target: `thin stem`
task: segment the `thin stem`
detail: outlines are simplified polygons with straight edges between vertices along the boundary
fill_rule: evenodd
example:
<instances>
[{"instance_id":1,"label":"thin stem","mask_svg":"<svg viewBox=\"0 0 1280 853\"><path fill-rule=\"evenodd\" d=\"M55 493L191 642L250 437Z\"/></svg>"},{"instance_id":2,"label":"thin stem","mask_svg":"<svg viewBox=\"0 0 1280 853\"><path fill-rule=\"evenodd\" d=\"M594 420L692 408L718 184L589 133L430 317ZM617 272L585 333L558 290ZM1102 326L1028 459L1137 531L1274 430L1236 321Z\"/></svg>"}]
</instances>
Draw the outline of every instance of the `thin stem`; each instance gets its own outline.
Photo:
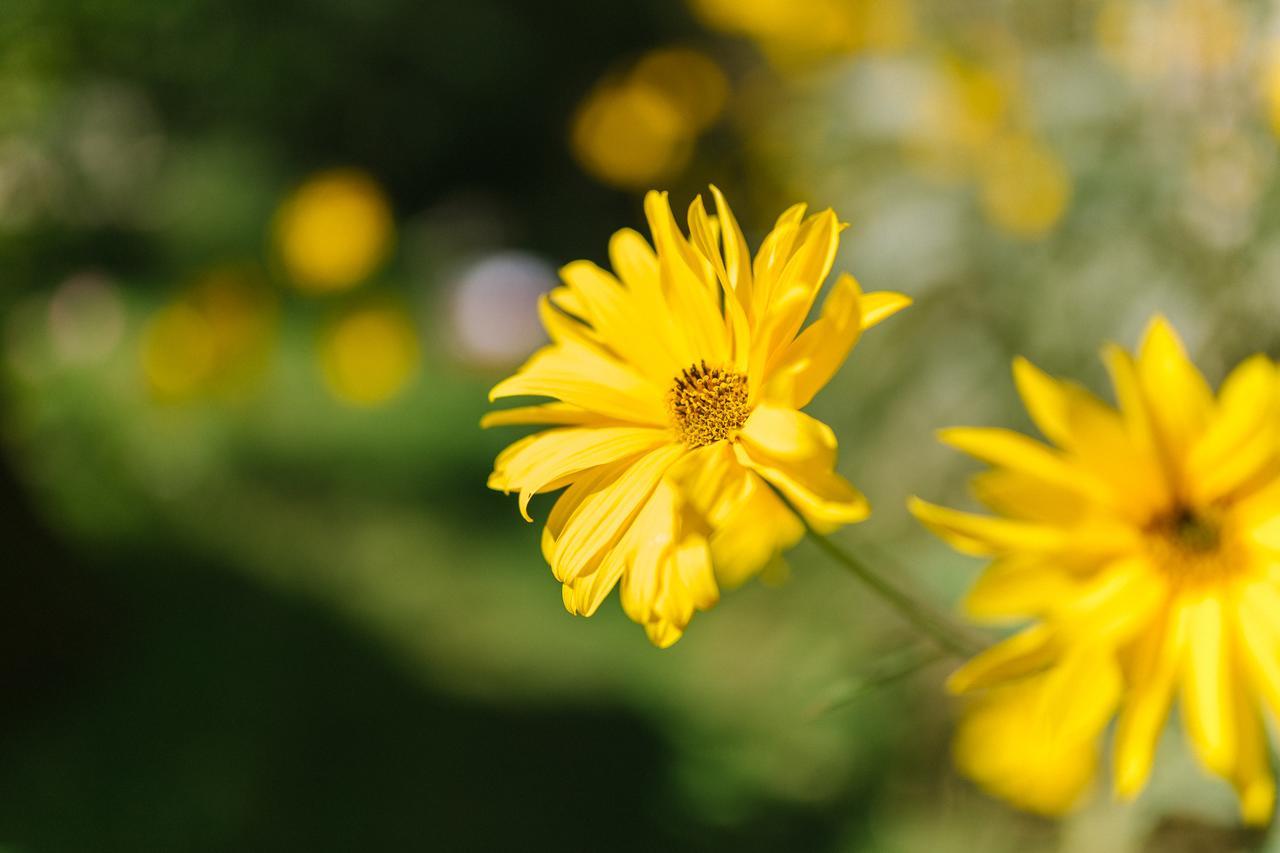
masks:
<instances>
[{"instance_id":1,"label":"thin stem","mask_svg":"<svg viewBox=\"0 0 1280 853\"><path fill-rule=\"evenodd\" d=\"M890 661L891 665L881 667L848 683L838 695L815 708L810 714L815 718L834 712L848 706L877 688L888 686L907 678L928 667L949 657L949 652L935 648L929 648L922 652L917 648L911 650L915 654L908 655L905 662L896 660Z\"/></svg>"},{"instance_id":2,"label":"thin stem","mask_svg":"<svg viewBox=\"0 0 1280 853\"><path fill-rule=\"evenodd\" d=\"M956 656L965 657L974 654L977 650L971 642L963 637L945 618L933 612L909 594L901 590L883 578L853 555L824 535L816 531L806 523L809 535L816 545L858 578L898 611L901 616L926 633L939 647Z\"/></svg>"}]
</instances>

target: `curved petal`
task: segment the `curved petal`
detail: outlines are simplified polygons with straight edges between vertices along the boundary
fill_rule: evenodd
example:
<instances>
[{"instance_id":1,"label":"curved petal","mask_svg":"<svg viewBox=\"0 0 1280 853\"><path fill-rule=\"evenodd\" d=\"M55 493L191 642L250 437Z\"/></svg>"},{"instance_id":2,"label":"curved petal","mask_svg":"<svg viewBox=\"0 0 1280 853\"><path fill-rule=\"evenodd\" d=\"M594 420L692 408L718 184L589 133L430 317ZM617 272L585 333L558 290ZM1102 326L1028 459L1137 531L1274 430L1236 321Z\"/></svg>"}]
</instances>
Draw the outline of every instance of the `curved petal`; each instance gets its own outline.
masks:
<instances>
[{"instance_id":1,"label":"curved petal","mask_svg":"<svg viewBox=\"0 0 1280 853\"><path fill-rule=\"evenodd\" d=\"M863 328L861 292L855 278L842 274L823 303L821 316L785 347L766 368L765 398L778 400L798 408L805 406L833 377L857 343Z\"/></svg>"},{"instance_id":2,"label":"curved petal","mask_svg":"<svg viewBox=\"0 0 1280 853\"><path fill-rule=\"evenodd\" d=\"M1098 731L1082 730L1071 737L1051 736L1042 714L1051 693L1059 693L1046 673L992 691L970 702L958 726L953 752L957 768L987 791L1027 810L1054 817L1069 812L1079 803L1095 775L1098 753ZM1098 701L1090 716L1096 719L1107 703ZM1107 700L1107 695L1088 690L1087 697Z\"/></svg>"},{"instance_id":3,"label":"curved petal","mask_svg":"<svg viewBox=\"0 0 1280 853\"><path fill-rule=\"evenodd\" d=\"M589 261L571 262L560 270L561 277L578 297L586 313L585 319L590 323L603 343L634 369L660 384L665 383L683 367L672 358L670 349L653 332L653 319L638 301L609 273Z\"/></svg>"},{"instance_id":4,"label":"curved petal","mask_svg":"<svg viewBox=\"0 0 1280 853\"><path fill-rule=\"evenodd\" d=\"M1113 767L1115 792L1122 798L1131 799L1137 796L1147 782L1160 735L1169 712L1185 648L1186 628L1181 607L1172 606L1165 609L1152 627L1137 639L1124 656L1129 691L1119 715L1115 737Z\"/></svg>"},{"instance_id":5,"label":"curved petal","mask_svg":"<svg viewBox=\"0 0 1280 853\"><path fill-rule=\"evenodd\" d=\"M522 517L531 521L527 511L528 503L534 494L559 488L566 484L564 479L596 466L635 457L647 450L671 441L667 430L628 426L624 427L568 427L540 432L515 442L498 455L488 486L506 492L519 489L519 507Z\"/></svg>"},{"instance_id":6,"label":"curved petal","mask_svg":"<svg viewBox=\"0 0 1280 853\"><path fill-rule=\"evenodd\" d=\"M1205 505L1236 491L1276 462L1280 436L1277 430L1277 378L1275 365L1265 356L1256 356L1240 364L1226 379L1208 427L1191 449L1187 462L1188 483L1194 500Z\"/></svg>"},{"instance_id":7,"label":"curved petal","mask_svg":"<svg viewBox=\"0 0 1280 853\"><path fill-rule=\"evenodd\" d=\"M570 581L589 569L598 558L616 543L660 481L664 473L686 451L682 445L667 445L651 451L630 465L614 480L583 497L564 524L563 530L556 536L550 562L557 578L563 582Z\"/></svg>"},{"instance_id":8,"label":"curved petal","mask_svg":"<svg viewBox=\"0 0 1280 853\"><path fill-rule=\"evenodd\" d=\"M489 393L490 401L511 396L538 396L555 398L580 408L633 423L666 425L670 419L665 404L664 391L620 363L591 348L567 342L544 348L537 353L514 375L496 385Z\"/></svg>"},{"instance_id":9,"label":"curved petal","mask_svg":"<svg viewBox=\"0 0 1280 853\"><path fill-rule=\"evenodd\" d=\"M686 366L704 358L718 364L727 363L729 356L729 342L723 316L718 305L718 290L715 286L709 262L693 249L679 231L671 211L666 193L650 192L645 197L645 209L657 250L664 296L669 310L680 321L676 330L677 337L682 337L686 345L682 360Z\"/></svg>"},{"instance_id":10,"label":"curved petal","mask_svg":"<svg viewBox=\"0 0 1280 853\"><path fill-rule=\"evenodd\" d=\"M830 531L841 525L863 520L870 513L866 500L856 489L834 471L836 445L834 436L826 425L798 411L777 406L761 405L755 409L740 432L740 440L734 446L739 462L757 473L780 490L795 509L820 531Z\"/></svg>"},{"instance_id":11,"label":"curved petal","mask_svg":"<svg viewBox=\"0 0 1280 853\"><path fill-rule=\"evenodd\" d=\"M887 291L876 291L863 294L861 298L861 326L864 331L877 325L907 307L913 304L913 299L903 294Z\"/></svg>"},{"instance_id":12,"label":"curved petal","mask_svg":"<svg viewBox=\"0 0 1280 853\"><path fill-rule=\"evenodd\" d=\"M804 525L778 496L754 472L742 471L743 492L715 526L709 541L716 577L722 586L730 588L739 586L762 571L785 550L793 546L805 535Z\"/></svg>"},{"instance_id":13,"label":"curved petal","mask_svg":"<svg viewBox=\"0 0 1280 853\"><path fill-rule=\"evenodd\" d=\"M916 518L936 535L960 552L974 556L991 556L1022 551L1047 552L1060 549L1068 539L1066 530L1057 526L998 518L953 510L913 497L908 501L908 509Z\"/></svg>"},{"instance_id":14,"label":"curved petal","mask_svg":"<svg viewBox=\"0 0 1280 853\"><path fill-rule=\"evenodd\" d=\"M1018 471L1041 480L1050 485L1072 489L1101 503L1110 503L1111 496L1106 487L1089 472L1074 464L1060 453L1022 434L1004 428L982 428L955 427L938 431L941 442L992 465Z\"/></svg>"},{"instance_id":15,"label":"curved petal","mask_svg":"<svg viewBox=\"0 0 1280 853\"><path fill-rule=\"evenodd\" d=\"M597 413L564 403L547 403L538 405L518 407L486 413L480 420L480 426L484 428L512 425L563 425L602 426L619 425L618 421L603 416Z\"/></svg>"},{"instance_id":16,"label":"curved petal","mask_svg":"<svg viewBox=\"0 0 1280 853\"><path fill-rule=\"evenodd\" d=\"M1181 706L1188 735L1197 754L1206 767L1219 775L1228 776L1236 760L1239 734L1231 707L1232 675L1231 648L1222 601L1215 595L1203 595L1184 604L1187 633L1187 652L1183 661Z\"/></svg>"},{"instance_id":17,"label":"curved petal","mask_svg":"<svg viewBox=\"0 0 1280 853\"><path fill-rule=\"evenodd\" d=\"M1171 469L1180 475L1184 474L1183 461L1190 449L1205 430L1213 409L1213 394L1200 372L1190 361L1180 340L1166 319L1158 316L1150 323L1138 351L1136 366L1144 401Z\"/></svg>"},{"instance_id":18,"label":"curved petal","mask_svg":"<svg viewBox=\"0 0 1280 853\"><path fill-rule=\"evenodd\" d=\"M1076 583L1069 573L1051 561L1038 556L1026 557L1008 557L996 560L986 568L966 594L963 605L966 614L974 619L997 622L1043 616L1076 590Z\"/></svg>"},{"instance_id":19,"label":"curved petal","mask_svg":"<svg viewBox=\"0 0 1280 853\"><path fill-rule=\"evenodd\" d=\"M955 695L991 686L1046 670L1061 657L1061 649L1051 629L1042 624L1037 624L1014 635L981 652L954 672L947 681L947 689Z\"/></svg>"}]
</instances>

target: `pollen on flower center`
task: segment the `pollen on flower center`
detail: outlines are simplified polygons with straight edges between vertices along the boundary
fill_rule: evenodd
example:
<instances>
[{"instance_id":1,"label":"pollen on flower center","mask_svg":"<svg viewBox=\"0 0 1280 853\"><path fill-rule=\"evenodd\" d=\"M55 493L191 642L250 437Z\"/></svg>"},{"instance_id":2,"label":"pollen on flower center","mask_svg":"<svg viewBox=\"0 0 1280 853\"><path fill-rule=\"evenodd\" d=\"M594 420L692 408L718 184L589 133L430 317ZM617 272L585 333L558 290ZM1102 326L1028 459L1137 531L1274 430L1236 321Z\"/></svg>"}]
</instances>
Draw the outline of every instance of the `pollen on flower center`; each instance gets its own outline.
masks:
<instances>
[{"instance_id":1,"label":"pollen on flower center","mask_svg":"<svg viewBox=\"0 0 1280 853\"><path fill-rule=\"evenodd\" d=\"M1182 507L1154 519L1147 527L1149 550L1156 565L1179 582L1201 582L1219 579L1242 568L1244 555L1229 534L1227 520L1220 512Z\"/></svg>"},{"instance_id":2,"label":"pollen on flower center","mask_svg":"<svg viewBox=\"0 0 1280 853\"><path fill-rule=\"evenodd\" d=\"M674 426L682 441L695 448L729 438L734 431L742 427L750 413L748 402L748 382L744 375L707 365L704 360L683 370L676 378L667 398Z\"/></svg>"}]
</instances>

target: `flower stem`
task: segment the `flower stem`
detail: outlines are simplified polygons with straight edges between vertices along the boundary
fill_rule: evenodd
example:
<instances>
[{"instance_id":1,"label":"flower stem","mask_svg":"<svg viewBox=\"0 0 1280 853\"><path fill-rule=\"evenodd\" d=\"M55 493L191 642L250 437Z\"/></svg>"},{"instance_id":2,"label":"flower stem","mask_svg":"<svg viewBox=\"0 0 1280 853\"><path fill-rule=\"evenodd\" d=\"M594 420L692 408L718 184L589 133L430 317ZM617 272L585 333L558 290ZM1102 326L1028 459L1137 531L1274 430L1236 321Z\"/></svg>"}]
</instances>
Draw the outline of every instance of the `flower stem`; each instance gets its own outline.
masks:
<instances>
[{"instance_id":1,"label":"flower stem","mask_svg":"<svg viewBox=\"0 0 1280 853\"><path fill-rule=\"evenodd\" d=\"M882 577L852 554L826 536L813 529L806 523L809 535L819 548L849 571L897 610L902 617L924 632L942 649L956 656L967 657L979 650L943 617Z\"/></svg>"}]
</instances>

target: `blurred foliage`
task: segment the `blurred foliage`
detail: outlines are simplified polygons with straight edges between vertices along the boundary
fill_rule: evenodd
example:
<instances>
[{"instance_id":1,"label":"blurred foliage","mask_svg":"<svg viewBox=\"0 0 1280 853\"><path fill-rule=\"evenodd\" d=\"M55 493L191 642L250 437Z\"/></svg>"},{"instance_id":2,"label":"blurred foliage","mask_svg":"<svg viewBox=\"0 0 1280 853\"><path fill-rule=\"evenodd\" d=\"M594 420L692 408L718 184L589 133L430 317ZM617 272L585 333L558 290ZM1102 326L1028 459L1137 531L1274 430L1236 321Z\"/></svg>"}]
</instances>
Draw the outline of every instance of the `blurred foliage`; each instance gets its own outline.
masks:
<instances>
[{"instance_id":1,"label":"blurred foliage","mask_svg":"<svg viewBox=\"0 0 1280 853\"><path fill-rule=\"evenodd\" d=\"M731 193L753 240L783 206L802 199L851 221L837 265L871 289L903 290L918 300L886 333L870 337L813 409L841 435L842 466L869 495L877 514L845 539L923 593L952 603L976 568L916 531L900 507L910 492L956 501L968 467L932 440L932 429L955 423L1026 423L1014 401L1007 360L1015 353L1101 388L1094 351L1109 338L1131 343L1150 312L1168 312L1213 377L1246 353L1277 350L1280 259L1275 145L1280 86L1271 7L1241 0L1064 0L1048 3L823 0L473 3L7 0L0 23L0 338L6 588L0 752L0 841L15 850L330 849L589 847L981 851L1175 849L1168 832L1209 851L1261 844L1234 831L1232 799L1168 738L1152 790L1128 810L1099 798L1059 826L1029 819L983 799L949 771L950 708L938 696L943 663L884 680L890 661L926 653L880 604L805 544L786 585L743 589L667 653L653 652L609 602L593 620L571 619L514 503L483 488L492 454L511 438L476 429L488 386L539 343L532 305L562 262L602 258L610 231L642 223L638 190L660 181L686 202L712 180Z\"/></svg>"}]
</instances>

